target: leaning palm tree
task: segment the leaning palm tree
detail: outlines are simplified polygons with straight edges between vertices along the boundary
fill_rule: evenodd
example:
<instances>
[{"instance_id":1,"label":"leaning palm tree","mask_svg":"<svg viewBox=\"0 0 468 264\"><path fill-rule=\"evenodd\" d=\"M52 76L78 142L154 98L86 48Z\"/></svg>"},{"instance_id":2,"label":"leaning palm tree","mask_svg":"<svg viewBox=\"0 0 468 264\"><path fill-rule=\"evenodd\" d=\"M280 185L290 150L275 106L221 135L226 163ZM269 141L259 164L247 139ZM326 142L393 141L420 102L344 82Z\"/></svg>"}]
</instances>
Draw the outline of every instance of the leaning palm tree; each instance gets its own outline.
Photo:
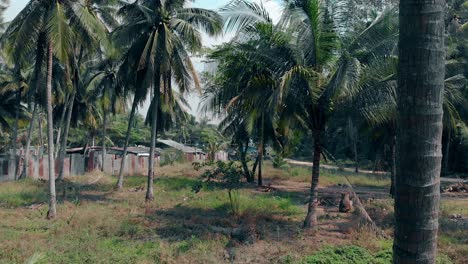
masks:
<instances>
[{"instance_id":1,"label":"leaning palm tree","mask_svg":"<svg viewBox=\"0 0 468 264\"><path fill-rule=\"evenodd\" d=\"M152 128L146 201L150 201L154 199L153 187L155 147L157 134L158 114L158 107L160 103L160 94L163 93L166 101L171 102L173 97L172 84L174 80L182 94L191 88L200 86L197 74L192 63L188 52L199 50L202 46L200 28L211 35L221 32L221 18L213 11L197 8L185 8L186 1L174 0L165 1L155 0L139 0L134 3L126 5L120 9L119 14L123 16L123 25L117 28L115 34L117 44L128 48L127 53L135 55L130 58L130 64L134 75L141 80L142 85L139 89L153 89L152 120L151 124Z\"/></svg>"},{"instance_id":2,"label":"leaning palm tree","mask_svg":"<svg viewBox=\"0 0 468 264\"><path fill-rule=\"evenodd\" d=\"M31 57L36 59L35 64L39 67L45 59L47 66L47 83L46 87L47 107L48 155L49 192L49 211L47 216L50 220L56 216L56 203L54 162L53 117L52 95L53 75L53 60L54 56L67 65L72 49L72 42L82 42L89 48L90 40L94 40L98 37L95 33L100 27L96 27L97 23L89 14L89 10L83 6L80 2L69 0L31 0L12 22L7 29L3 37L7 40L7 50L11 57L18 61L28 61Z\"/></svg>"}]
</instances>

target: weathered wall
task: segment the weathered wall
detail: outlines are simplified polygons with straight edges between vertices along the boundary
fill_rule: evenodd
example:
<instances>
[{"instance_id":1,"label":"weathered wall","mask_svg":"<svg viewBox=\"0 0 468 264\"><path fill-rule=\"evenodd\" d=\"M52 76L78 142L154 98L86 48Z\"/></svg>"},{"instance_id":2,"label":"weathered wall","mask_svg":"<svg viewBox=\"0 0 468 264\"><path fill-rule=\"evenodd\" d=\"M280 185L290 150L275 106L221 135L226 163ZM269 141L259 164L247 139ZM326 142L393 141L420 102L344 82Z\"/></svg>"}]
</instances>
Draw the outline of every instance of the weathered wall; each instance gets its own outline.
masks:
<instances>
[{"instance_id":1,"label":"weathered wall","mask_svg":"<svg viewBox=\"0 0 468 264\"><path fill-rule=\"evenodd\" d=\"M102 157L99 152L91 152L88 157L86 157L80 154L68 154L64 160L64 176L79 176L94 170L100 170L102 166ZM47 155L38 156L33 154L30 157L29 163L27 167L28 173L28 177L36 179L47 179L48 177L47 173L48 169ZM148 170L148 157L139 157L135 155L127 155L126 158L125 175L145 175ZM0 182L15 180L15 161L4 156L0 158ZM120 172L121 158L119 155L108 154L105 159L104 170L107 173L116 175ZM18 175L22 174L23 166L23 160L21 160ZM56 160L55 172L58 174L59 168L59 161Z\"/></svg>"}]
</instances>

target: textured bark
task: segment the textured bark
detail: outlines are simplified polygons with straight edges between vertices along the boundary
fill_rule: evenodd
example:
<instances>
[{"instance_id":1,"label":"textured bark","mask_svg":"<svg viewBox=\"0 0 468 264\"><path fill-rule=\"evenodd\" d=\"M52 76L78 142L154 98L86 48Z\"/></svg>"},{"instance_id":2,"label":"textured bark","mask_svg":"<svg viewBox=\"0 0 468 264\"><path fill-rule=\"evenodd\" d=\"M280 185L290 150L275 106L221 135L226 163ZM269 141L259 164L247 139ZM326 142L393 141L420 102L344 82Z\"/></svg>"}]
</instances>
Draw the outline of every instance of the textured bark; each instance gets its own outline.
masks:
<instances>
[{"instance_id":1,"label":"textured bark","mask_svg":"<svg viewBox=\"0 0 468 264\"><path fill-rule=\"evenodd\" d=\"M38 106L39 105L35 104L34 105L33 111L29 126L26 145L24 161L23 166L23 170L20 176L19 175L19 179L24 179L28 177L27 173L28 173L29 160L30 154L30 148L32 136L32 132L34 128L34 124L36 117L37 119Z\"/></svg>"},{"instance_id":2,"label":"textured bark","mask_svg":"<svg viewBox=\"0 0 468 264\"><path fill-rule=\"evenodd\" d=\"M48 144L48 163L49 185L49 210L47 214L47 219L52 219L56 217L56 201L55 178L55 172L54 151L53 128L53 122L52 99L52 70L53 62L52 45L50 42L48 45L48 56L47 79L47 85L46 89L47 99L47 122Z\"/></svg>"},{"instance_id":3,"label":"textured bark","mask_svg":"<svg viewBox=\"0 0 468 264\"><path fill-rule=\"evenodd\" d=\"M131 131L136 110L138 103L137 97L135 96L133 100L132 107L130 114L126 136L124 146L123 153L121 161L121 165L118 178L117 186L118 190L123 188L123 174L125 170L126 160L126 158L128 147Z\"/></svg>"},{"instance_id":4,"label":"textured bark","mask_svg":"<svg viewBox=\"0 0 468 264\"><path fill-rule=\"evenodd\" d=\"M146 201L147 202L153 201L154 199L153 183L154 177L154 169L155 165L154 161L157 135L158 112L158 108L160 97L160 74L161 73L157 72L154 90L154 101L152 111L152 121L151 125L152 129L151 134L151 142L149 159L148 180L147 184Z\"/></svg>"},{"instance_id":5,"label":"textured bark","mask_svg":"<svg viewBox=\"0 0 468 264\"><path fill-rule=\"evenodd\" d=\"M59 152L59 170L58 179L63 181L64 177L64 162L66 151L67 144L68 140L69 131L70 127L74 104L76 93L74 90L71 96L66 119L65 124L65 128L62 139Z\"/></svg>"},{"instance_id":6,"label":"textured bark","mask_svg":"<svg viewBox=\"0 0 468 264\"><path fill-rule=\"evenodd\" d=\"M393 250L393 263L436 263L438 220L440 196L440 177L442 156L443 104L444 74L445 76L444 13L445 0L400 0L400 22L398 100L397 169L395 192L395 236Z\"/></svg>"},{"instance_id":7,"label":"textured bark","mask_svg":"<svg viewBox=\"0 0 468 264\"><path fill-rule=\"evenodd\" d=\"M314 135L314 150L313 159L312 176L311 183L310 196L308 204L308 212L306 217L304 221L304 228L315 228L317 225L317 219L318 197L318 190L320 167L320 162L322 149L321 142L321 135L317 131Z\"/></svg>"}]
</instances>

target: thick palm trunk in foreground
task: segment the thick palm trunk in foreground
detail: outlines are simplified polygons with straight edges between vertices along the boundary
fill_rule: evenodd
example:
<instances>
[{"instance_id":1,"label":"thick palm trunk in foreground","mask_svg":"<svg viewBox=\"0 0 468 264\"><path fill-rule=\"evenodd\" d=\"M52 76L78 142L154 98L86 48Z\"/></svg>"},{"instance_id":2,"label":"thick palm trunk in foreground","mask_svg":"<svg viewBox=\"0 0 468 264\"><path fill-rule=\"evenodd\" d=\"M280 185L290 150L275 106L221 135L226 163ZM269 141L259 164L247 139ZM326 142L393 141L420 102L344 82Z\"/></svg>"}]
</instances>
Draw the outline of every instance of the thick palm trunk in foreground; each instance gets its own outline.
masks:
<instances>
[{"instance_id":1,"label":"thick palm trunk in foreground","mask_svg":"<svg viewBox=\"0 0 468 264\"><path fill-rule=\"evenodd\" d=\"M55 178L55 172L54 151L53 128L53 122L52 99L52 70L53 62L52 45L50 42L48 45L48 58L47 87L46 91L47 99L47 122L48 144L48 163L49 185L49 210L47 214L47 218L51 219L55 218L56 214L56 201Z\"/></svg>"},{"instance_id":2,"label":"thick palm trunk in foreground","mask_svg":"<svg viewBox=\"0 0 468 264\"><path fill-rule=\"evenodd\" d=\"M320 136L318 132L314 137L314 148L313 159L312 176L311 183L310 196L308 204L308 212L303 224L304 228L311 228L311 227L315 228L317 225L317 219L318 197L318 190L320 167L321 151L321 145Z\"/></svg>"},{"instance_id":3,"label":"thick palm trunk in foreground","mask_svg":"<svg viewBox=\"0 0 468 264\"><path fill-rule=\"evenodd\" d=\"M393 250L393 263L436 263L438 223L440 192L440 178L442 154L442 143L443 95L445 68L444 21L444 11L445 1L441 0L424 1L418 0L401 0L400 5L399 77L398 92L398 122L397 147L398 161L395 191L395 234Z\"/></svg>"},{"instance_id":4,"label":"thick palm trunk in foreground","mask_svg":"<svg viewBox=\"0 0 468 264\"><path fill-rule=\"evenodd\" d=\"M123 174L125 170L126 160L126 158L128 147L131 132L132 124L133 126L133 121L138 103L136 96L135 97L133 101L132 107L129 119L128 124L124 146L120 169L118 179L117 186L118 190L123 188Z\"/></svg>"}]
</instances>

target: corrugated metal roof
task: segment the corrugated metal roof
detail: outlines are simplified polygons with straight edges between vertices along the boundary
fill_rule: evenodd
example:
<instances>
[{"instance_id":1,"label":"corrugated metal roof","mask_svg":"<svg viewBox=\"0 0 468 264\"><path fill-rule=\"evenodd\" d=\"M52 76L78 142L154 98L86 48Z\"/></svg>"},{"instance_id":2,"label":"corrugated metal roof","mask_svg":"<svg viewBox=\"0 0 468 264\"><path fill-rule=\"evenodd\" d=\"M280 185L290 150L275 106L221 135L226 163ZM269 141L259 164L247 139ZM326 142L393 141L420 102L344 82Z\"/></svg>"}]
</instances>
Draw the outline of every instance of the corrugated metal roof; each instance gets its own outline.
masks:
<instances>
[{"instance_id":1,"label":"corrugated metal roof","mask_svg":"<svg viewBox=\"0 0 468 264\"><path fill-rule=\"evenodd\" d=\"M172 140L166 140L158 139L157 141L161 143L176 149L181 151L185 153L204 153L202 150L197 148L186 146L182 144Z\"/></svg>"}]
</instances>

